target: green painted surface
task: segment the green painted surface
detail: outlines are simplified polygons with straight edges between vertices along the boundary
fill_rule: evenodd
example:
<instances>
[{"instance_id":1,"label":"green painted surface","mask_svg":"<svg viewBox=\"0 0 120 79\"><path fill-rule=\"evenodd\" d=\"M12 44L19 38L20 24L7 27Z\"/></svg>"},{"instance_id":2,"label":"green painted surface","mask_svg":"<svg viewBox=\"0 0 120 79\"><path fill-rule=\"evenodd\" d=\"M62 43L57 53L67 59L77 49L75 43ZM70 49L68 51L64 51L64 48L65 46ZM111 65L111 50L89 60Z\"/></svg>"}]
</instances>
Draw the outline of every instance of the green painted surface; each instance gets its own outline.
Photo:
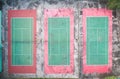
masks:
<instances>
[{"instance_id":1,"label":"green painted surface","mask_svg":"<svg viewBox=\"0 0 120 79\"><path fill-rule=\"evenodd\" d=\"M33 61L33 19L31 18L12 18L12 65L32 65Z\"/></svg>"},{"instance_id":2,"label":"green painted surface","mask_svg":"<svg viewBox=\"0 0 120 79\"><path fill-rule=\"evenodd\" d=\"M2 14L0 10L0 73L2 70L2 49L1 36L1 26L2 28L1 21L1 16Z\"/></svg>"},{"instance_id":3,"label":"green painted surface","mask_svg":"<svg viewBox=\"0 0 120 79\"><path fill-rule=\"evenodd\" d=\"M101 65L108 64L108 17L87 17L87 39L86 37L87 43L87 48L86 46L87 50L87 64L90 65Z\"/></svg>"},{"instance_id":4,"label":"green painted surface","mask_svg":"<svg viewBox=\"0 0 120 79\"><path fill-rule=\"evenodd\" d=\"M68 18L59 18L55 17L57 18L48 18L48 51L49 65L69 65L70 63L70 19Z\"/></svg>"}]
</instances>

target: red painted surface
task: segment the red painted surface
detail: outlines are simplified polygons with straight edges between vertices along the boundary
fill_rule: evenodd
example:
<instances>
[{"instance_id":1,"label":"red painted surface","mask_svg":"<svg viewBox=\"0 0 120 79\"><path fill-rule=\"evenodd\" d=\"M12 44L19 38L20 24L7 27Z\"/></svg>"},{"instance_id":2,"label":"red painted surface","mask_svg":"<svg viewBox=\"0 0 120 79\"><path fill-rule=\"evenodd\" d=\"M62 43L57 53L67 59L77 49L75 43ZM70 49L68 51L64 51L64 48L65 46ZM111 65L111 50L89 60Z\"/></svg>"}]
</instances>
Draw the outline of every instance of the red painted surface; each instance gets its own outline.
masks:
<instances>
[{"instance_id":1,"label":"red painted surface","mask_svg":"<svg viewBox=\"0 0 120 79\"><path fill-rule=\"evenodd\" d=\"M74 67L74 20L73 13L72 9L48 9L50 10L46 9L44 12L44 63L45 73L48 74L53 74L54 73L59 74L62 73L60 74L69 73L73 73ZM48 18L50 17L69 17L70 19L70 65L66 66L49 66L48 63Z\"/></svg>"},{"instance_id":2,"label":"red painted surface","mask_svg":"<svg viewBox=\"0 0 120 79\"><path fill-rule=\"evenodd\" d=\"M110 71L112 66L112 11L111 10L101 9L83 9L83 17L82 21L83 27L83 71L85 74L90 73L95 73L93 72L100 73L105 73ZM109 29L107 30L109 31L108 36L108 64L106 65L87 65L86 54L86 33L87 35L86 30L86 17L89 16L107 16L109 20L108 23L109 21L108 26Z\"/></svg>"},{"instance_id":3,"label":"red painted surface","mask_svg":"<svg viewBox=\"0 0 120 79\"><path fill-rule=\"evenodd\" d=\"M36 32L36 10L9 10L8 13L8 72L11 73L36 73L36 40L35 42L36 38L35 36ZM34 38L33 51L34 49L33 54L33 65L31 66L12 66L11 57L12 59L12 54L11 45L12 47L11 43L12 45L11 40L12 40L11 37L11 26L12 28L11 23L11 18L15 18L13 17L32 17L34 20L33 24L34 23L33 27L35 28L33 28L34 30L33 29L34 36L33 40Z\"/></svg>"}]
</instances>

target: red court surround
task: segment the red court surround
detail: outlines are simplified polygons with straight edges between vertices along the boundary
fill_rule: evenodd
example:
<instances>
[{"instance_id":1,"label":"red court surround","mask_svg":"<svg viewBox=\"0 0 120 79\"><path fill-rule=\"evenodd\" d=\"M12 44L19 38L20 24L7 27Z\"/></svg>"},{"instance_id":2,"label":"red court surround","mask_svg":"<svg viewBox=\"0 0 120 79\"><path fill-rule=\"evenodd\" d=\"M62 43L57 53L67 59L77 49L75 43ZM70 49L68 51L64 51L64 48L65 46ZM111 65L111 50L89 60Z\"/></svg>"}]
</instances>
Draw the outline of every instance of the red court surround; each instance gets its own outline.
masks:
<instances>
[{"instance_id":1,"label":"red court surround","mask_svg":"<svg viewBox=\"0 0 120 79\"><path fill-rule=\"evenodd\" d=\"M83 59L83 73L87 74L90 73L96 73L94 72L99 73L103 73L110 72L110 71L112 67L112 11L111 10L101 9L96 9L92 8L94 9L85 9L81 10L83 11L82 23L83 27L83 57L82 55ZM87 65L86 60L87 62L86 57L86 33L87 35L86 30L86 17L88 16L107 16L109 20L107 21L109 22L108 25L108 64L106 65Z\"/></svg>"},{"instance_id":2,"label":"red court surround","mask_svg":"<svg viewBox=\"0 0 120 79\"><path fill-rule=\"evenodd\" d=\"M8 72L11 73L36 73L36 40L35 42L36 38L35 36L36 34L36 10L9 10L8 13ZM16 18L23 17L32 17L34 21L33 24L34 22L33 28L34 26L33 30L34 29L33 31L34 35L32 36L34 36L33 40L34 38L33 51L33 65L31 66L12 66L11 62L12 54L11 56L12 52L11 48L12 50L11 45L12 47L11 43L12 45L11 40L12 40L11 37L12 37L11 34L11 26L12 28L11 23L11 18L15 18L13 17L18 17Z\"/></svg>"},{"instance_id":3,"label":"red court surround","mask_svg":"<svg viewBox=\"0 0 120 79\"><path fill-rule=\"evenodd\" d=\"M46 9L44 12L44 66L45 70L44 68L46 74L54 74L52 73L57 74L62 74L69 73L73 73L74 69L74 23L73 10L71 9ZM66 66L49 66L48 63L48 18L50 17L69 17L70 19L70 65Z\"/></svg>"}]
</instances>

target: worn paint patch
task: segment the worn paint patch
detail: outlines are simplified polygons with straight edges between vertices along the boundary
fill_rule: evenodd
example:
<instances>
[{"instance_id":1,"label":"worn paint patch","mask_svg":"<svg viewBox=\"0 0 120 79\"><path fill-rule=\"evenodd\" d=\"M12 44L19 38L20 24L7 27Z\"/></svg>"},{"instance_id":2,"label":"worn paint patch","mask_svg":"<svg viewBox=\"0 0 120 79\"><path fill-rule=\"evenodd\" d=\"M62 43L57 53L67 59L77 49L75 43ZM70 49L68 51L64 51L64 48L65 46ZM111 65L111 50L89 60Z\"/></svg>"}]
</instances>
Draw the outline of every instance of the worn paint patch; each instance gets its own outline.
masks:
<instances>
[{"instance_id":1,"label":"worn paint patch","mask_svg":"<svg viewBox=\"0 0 120 79\"><path fill-rule=\"evenodd\" d=\"M35 41L36 37L35 39L36 29L36 11L34 10L9 10L8 13L8 69L9 73L35 73L36 71L36 43Z\"/></svg>"},{"instance_id":2,"label":"worn paint patch","mask_svg":"<svg viewBox=\"0 0 120 79\"><path fill-rule=\"evenodd\" d=\"M74 63L74 37L73 24L74 26L73 19L74 21L73 13L72 9L53 9L49 10L47 8L44 12L44 29L45 31L44 35L45 33L44 40L45 38L44 48L44 52L45 50L44 55L45 60L44 64L45 63L44 67L45 69L45 73L49 74L56 73L73 73ZM59 46L57 47L60 49L56 50L52 50L52 55L54 52L54 55L57 54L58 57L56 57L52 56L53 59L49 59L50 55L50 50L53 46L52 46L52 47L48 46L52 44L49 43L53 43L52 45L58 45L56 46L53 47L55 47ZM50 40L49 38L53 38L51 37L54 36L54 40L55 41L51 40L52 41L54 42L50 42ZM64 58L66 62L63 62ZM65 55L63 56L58 56L59 55ZM56 23L51 23L53 21ZM54 30L52 29L56 28L56 30ZM56 49L58 48L54 48L52 49ZM59 29L62 28L63 30ZM51 28L52 27L53 27L55 28ZM52 36L50 36L51 34ZM50 25L51 24L53 25ZM57 39L58 38L60 39ZM64 46L66 47L63 47Z\"/></svg>"},{"instance_id":3,"label":"worn paint patch","mask_svg":"<svg viewBox=\"0 0 120 79\"><path fill-rule=\"evenodd\" d=\"M83 49L83 72L86 73L102 73L109 72L110 68L111 70L112 64L112 12L110 10L102 9L83 9L83 23L82 21L83 25L83 44L84 42ZM96 18L100 20L100 18L105 17L103 18L107 17L108 17L108 26L104 24L107 24L107 18L104 21L102 20L98 22L95 21L97 20L91 20L93 22L87 23L90 21L87 17L91 17L92 19L92 17ZM91 27L89 28L94 27L94 30L88 29L89 27L89 26ZM102 46L103 47L105 48L101 48L100 44L101 45L103 44L107 44ZM98 42L102 39L104 39L103 42ZM105 28L103 30L103 27L107 27ZM99 53L97 56L96 54L99 52ZM101 24L96 24L96 23L100 23ZM91 35L90 34L90 33L94 33ZM101 34L101 32L103 33L105 34ZM92 44L91 42L90 40L92 40ZM92 36L90 37L92 38L87 38L89 37ZM103 49L106 48L107 50ZM103 57L102 55L103 52ZM89 25L87 25L88 23ZM108 28L108 32L107 30ZM100 57L101 55L101 59ZM92 56L92 60L91 58ZM97 43L94 43L95 42ZM104 47L105 46L107 47Z\"/></svg>"}]
</instances>

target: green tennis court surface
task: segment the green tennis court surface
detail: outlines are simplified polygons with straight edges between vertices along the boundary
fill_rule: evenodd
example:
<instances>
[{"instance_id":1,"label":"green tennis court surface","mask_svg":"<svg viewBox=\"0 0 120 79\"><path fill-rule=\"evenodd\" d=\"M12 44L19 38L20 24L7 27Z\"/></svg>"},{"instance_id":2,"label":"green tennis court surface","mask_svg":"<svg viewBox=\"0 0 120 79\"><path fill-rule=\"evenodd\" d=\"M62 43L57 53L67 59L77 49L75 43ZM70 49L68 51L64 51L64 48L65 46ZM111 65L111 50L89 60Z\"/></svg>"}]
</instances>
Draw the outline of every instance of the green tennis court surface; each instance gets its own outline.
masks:
<instances>
[{"instance_id":1,"label":"green tennis court surface","mask_svg":"<svg viewBox=\"0 0 120 79\"><path fill-rule=\"evenodd\" d=\"M86 46L87 50L87 64L90 65L101 65L108 64L108 17L87 17L87 39L86 37L87 43L87 48Z\"/></svg>"},{"instance_id":2,"label":"green tennis court surface","mask_svg":"<svg viewBox=\"0 0 120 79\"><path fill-rule=\"evenodd\" d=\"M55 17L57 18L48 18L48 53L49 65L69 65L70 63L70 19L68 18L59 18Z\"/></svg>"},{"instance_id":3,"label":"green tennis court surface","mask_svg":"<svg viewBox=\"0 0 120 79\"><path fill-rule=\"evenodd\" d=\"M0 73L2 70L2 49L1 36L1 27L2 29L1 20L1 10L0 13Z\"/></svg>"},{"instance_id":4,"label":"green tennis court surface","mask_svg":"<svg viewBox=\"0 0 120 79\"><path fill-rule=\"evenodd\" d=\"M33 19L31 18L12 18L12 24L11 22L12 26L12 31L11 29L12 33L12 46L11 44L12 48L12 65L32 65L33 55L32 57L33 53Z\"/></svg>"}]
</instances>

